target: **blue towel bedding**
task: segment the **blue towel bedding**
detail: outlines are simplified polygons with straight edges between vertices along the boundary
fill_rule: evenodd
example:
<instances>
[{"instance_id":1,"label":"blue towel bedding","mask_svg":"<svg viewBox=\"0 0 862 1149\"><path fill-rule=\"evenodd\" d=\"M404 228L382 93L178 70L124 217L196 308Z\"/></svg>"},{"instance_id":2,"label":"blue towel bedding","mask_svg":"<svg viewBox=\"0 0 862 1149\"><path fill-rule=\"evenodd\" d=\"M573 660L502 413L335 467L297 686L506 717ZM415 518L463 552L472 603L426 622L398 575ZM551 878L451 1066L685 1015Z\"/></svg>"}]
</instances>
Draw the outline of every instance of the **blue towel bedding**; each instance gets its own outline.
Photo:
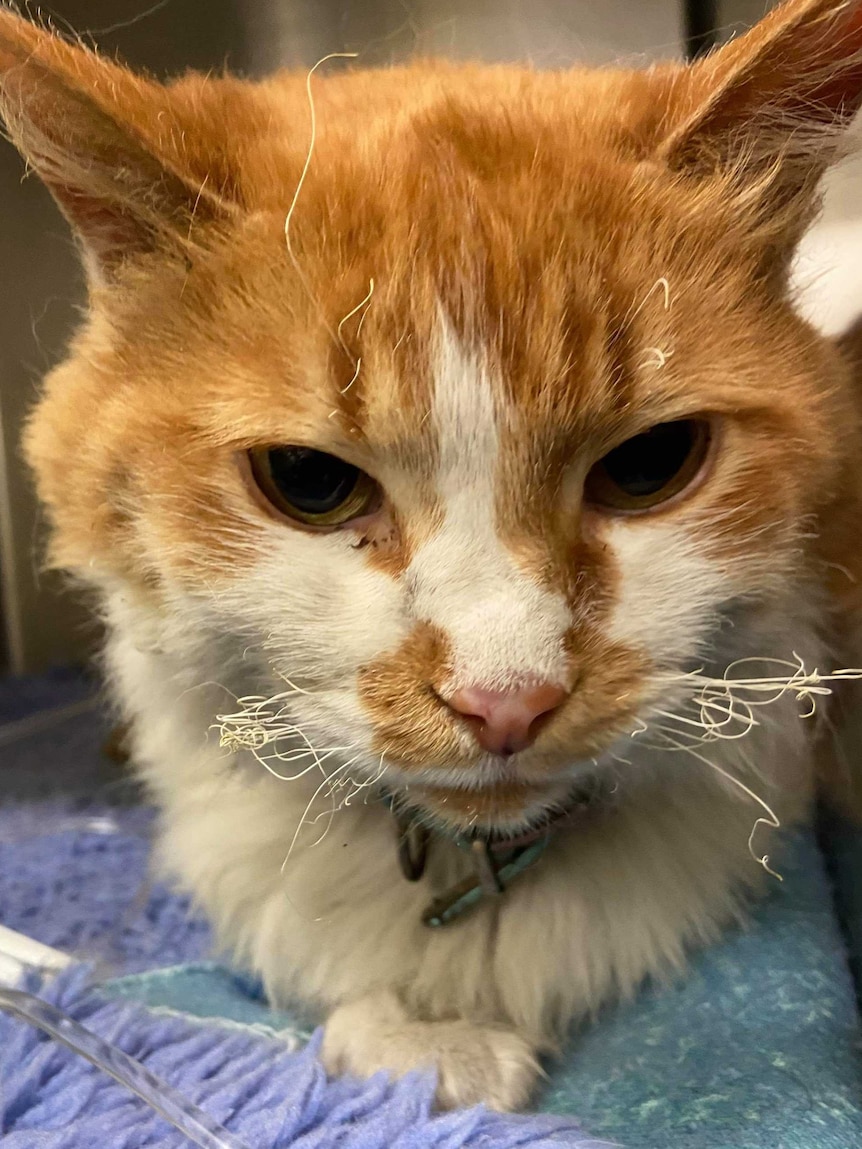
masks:
<instances>
[{"instance_id":1,"label":"blue towel bedding","mask_svg":"<svg viewBox=\"0 0 862 1149\"><path fill-rule=\"evenodd\" d=\"M427 1112L427 1080L418 1078L398 1087L315 1084L301 1141L285 1141L278 1130L255 1142L256 1149L291 1144L334 1144L345 1133L328 1124L328 1088L348 1090L368 1127L366 1140L351 1124L356 1146L381 1144L379 1130L390 1120L405 1146L509 1145L584 1144L578 1124L594 1138L638 1149L844 1149L862 1144L862 1075L859 1058L860 1028L853 982L824 861L812 833L797 837L783 876L751 925L695 959L689 973L672 987L647 987L632 1004L607 1010L598 1022L573 1035L562 1064L548 1067L550 1076L538 1107L566 1122L547 1126L503 1117L466 1118L439 1140L440 1127ZM169 890L143 885L149 816L140 810L72 810L56 803L0 811L0 921L60 948L80 948L97 963L104 988L98 1000L111 1029L128 1032L146 1053L165 1025L190 1026L225 1044L223 1060L211 1053L210 1075L225 1069L218 1096L229 1103L229 1041L268 1042L259 1025L288 1030L293 1041L304 1041L309 1019L269 1012L229 971L200 962L207 951L206 929ZM51 1082L69 1080L75 1056L59 1049L32 1055L32 1079L22 1083L18 1065L14 1098L8 1088L10 1033L22 1047L21 1024L0 1021L0 1114L13 1149L94 1146L86 1104L75 1109L81 1139L43 1139L38 1120L49 1121ZM76 1089L95 1089L105 1106L129 1115L140 1102L119 1098L112 1082L96 1083L95 1072L80 1063ZM274 1075L312 1074L313 1051L289 1052L269 1053ZM168 1057L175 1082L207 1094L190 1054L187 1066ZM249 1028L234 1031L176 1016L174 1012L231 1018ZM263 1106L273 1105L279 1086L264 1075L255 1078ZM162 1126L157 1138L127 1144L177 1145ZM252 1112L254 1102L236 1095L236 1113ZM78 989L66 989L67 1003L76 1008ZM173 968L156 972L163 953ZM285 1079L283 1096L296 1096ZM256 1045L247 1056L263 1057Z\"/></svg>"}]
</instances>

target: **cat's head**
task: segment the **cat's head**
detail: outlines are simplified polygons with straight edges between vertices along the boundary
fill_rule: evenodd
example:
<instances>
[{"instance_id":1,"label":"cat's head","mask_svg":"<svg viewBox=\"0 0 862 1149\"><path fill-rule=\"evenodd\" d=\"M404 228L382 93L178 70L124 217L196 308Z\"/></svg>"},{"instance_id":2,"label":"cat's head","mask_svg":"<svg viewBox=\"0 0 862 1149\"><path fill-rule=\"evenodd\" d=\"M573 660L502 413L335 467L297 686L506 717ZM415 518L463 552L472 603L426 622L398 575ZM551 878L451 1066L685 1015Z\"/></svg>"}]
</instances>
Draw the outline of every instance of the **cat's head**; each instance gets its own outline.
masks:
<instances>
[{"instance_id":1,"label":"cat's head","mask_svg":"<svg viewBox=\"0 0 862 1149\"><path fill-rule=\"evenodd\" d=\"M257 85L191 76L165 88L0 11L4 108L11 135L59 200L81 238L91 286L90 315L32 417L25 445L54 525L53 559L151 615L166 645L209 641L244 654L260 688L287 695L286 715L315 746L368 773L385 764L388 783L453 821L517 821L566 793L573 764L594 758L668 690L668 680L712 652L728 612L783 610L817 574L806 535L837 494L854 417L836 354L793 314L786 297L787 262L813 211L815 186L834 146L834 131L862 97L862 5L793 0L749 34L692 68L542 74L523 69L425 64L363 74L338 62ZM737 653L789 655L792 634L780 650L749 650L737 634Z\"/></svg>"}]
</instances>

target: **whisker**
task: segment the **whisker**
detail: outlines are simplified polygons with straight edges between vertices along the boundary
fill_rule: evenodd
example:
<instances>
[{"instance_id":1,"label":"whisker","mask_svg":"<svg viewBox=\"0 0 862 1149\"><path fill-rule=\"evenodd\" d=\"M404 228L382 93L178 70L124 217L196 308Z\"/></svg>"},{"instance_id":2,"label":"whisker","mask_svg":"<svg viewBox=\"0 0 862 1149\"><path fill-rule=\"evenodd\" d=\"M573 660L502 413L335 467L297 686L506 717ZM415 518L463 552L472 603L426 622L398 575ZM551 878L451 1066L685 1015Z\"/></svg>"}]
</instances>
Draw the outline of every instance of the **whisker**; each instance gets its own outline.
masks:
<instances>
[{"instance_id":1,"label":"whisker","mask_svg":"<svg viewBox=\"0 0 862 1149\"><path fill-rule=\"evenodd\" d=\"M670 292L669 283L666 277L660 277L647 292L641 301L639 305L630 307L624 317L620 326L624 328L631 324L643 309L657 288L662 288L664 297L664 310L668 311L670 307Z\"/></svg>"},{"instance_id":2,"label":"whisker","mask_svg":"<svg viewBox=\"0 0 862 1149\"><path fill-rule=\"evenodd\" d=\"M729 664L721 678L707 676L700 670L666 677L669 685L691 685L695 692L682 704L693 706L697 711L697 718L665 710L655 710L656 715L679 725L702 730L701 742L719 739L735 740L743 737L760 724L755 714L756 709L772 705L789 693L806 706L799 717L810 718L816 713L817 698L831 695L833 682L862 680L862 669L846 668L823 674L816 669L807 672L803 659L793 651L793 661L775 658L753 657L740 658ZM732 676L734 671L751 664L763 667L785 667L791 673L763 675L749 678ZM742 728L737 730L730 729L737 724Z\"/></svg>"},{"instance_id":3,"label":"whisker","mask_svg":"<svg viewBox=\"0 0 862 1149\"><path fill-rule=\"evenodd\" d=\"M323 832L309 847L310 850L321 844L329 832L333 823L336 814L347 805L350 795L346 799L345 798L337 808L334 801L329 811L325 812L311 820L306 824L315 824L323 817L328 816L328 820ZM336 784L327 796L334 794L335 790L350 784L352 780L348 778L342 778ZM351 765L358 759L358 755L343 765L342 770L346 770Z\"/></svg>"},{"instance_id":4,"label":"whisker","mask_svg":"<svg viewBox=\"0 0 862 1149\"><path fill-rule=\"evenodd\" d=\"M692 746L677 742L673 732L662 726L657 726L653 728L666 739L666 744L654 748L661 750L665 749L683 751L709 767L759 805L765 814L756 819L748 839L748 848L751 856L772 876L783 882L783 877L769 866L769 854L758 855L754 848L754 838L760 825L766 825L776 830L781 828L781 823L776 814L764 799L742 781L725 769L696 751Z\"/></svg>"},{"instance_id":5,"label":"whisker","mask_svg":"<svg viewBox=\"0 0 862 1149\"><path fill-rule=\"evenodd\" d=\"M283 874L292 856L302 829L306 822L307 815L320 794L329 783L340 773L346 769L349 763L345 763L334 770L331 775L326 775L309 800L299 820L286 855L281 867L281 873Z\"/></svg>"},{"instance_id":6,"label":"whisker","mask_svg":"<svg viewBox=\"0 0 862 1149\"><path fill-rule=\"evenodd\" d=\"M366 308L361 317L357 331L357 336L361 330L361 327L367 313L366 305L370 304L371 299L374 291L374 279L370 278L368 291L365 297L341 319L337 328L337 334L339 341L343 342L342 330L346 322L362 309Z\"/></svg>"},{"instance_id":7,"label":"whisker","mask_svg":"<svg viewBox=\"0 0 862 1149\"><path fill-rule=\"evenodd\" d=\"M269 765L266 759L253 752L256 759L269 773L281 781L290 782L297 781L316 769L322 768L322 764L330 758L340 748L336 748L321 756L316 757L310 764L297 773L289 775L282 774ZM308 751L303 752L308 755Z\"/></svg>"},{"instance_id":8,"label":"whisker","mask_svg":"<svg viewBox=\"0 0 862 1149\"><path fill-rule=\"evenodd\" d=\"M735 741L748 735L753 727L761 724L749 713L737 713L729 710L723 711L725 718L719 722L708 719L703 709L699 718L691 718L674 712L658 709L653 712L662 718L679 724L689 729L678 732L694 737L699 742L707 742L717 740ZM737 730L727 730L733 721L742 723L742 728ZM700 731L699 735L693 732Z\"/></svg>"},{"instance_id":9,"label":"whisker","mask_svg":"<svg viewBox=\"0 0 862 1149\"><path fill-rule=\"evenodd\" d=\"M326 320L323 308L302 269L292 246L291 233L291 226L296 208L311 165L317 138L317 121L316 110L311 83L312 75L325 63L335 58L348 59L357 57L358 53L336 52L329 54L318 60L308 72L306 78L306 92L310 117L310 139L305 161L285 219L284 232L286 250L297 275L310 300L315 304L327 330L333 339L342 349L349 359L353 362L352 355L341 337L340 332L336 332Z\"/></svg>"}]
</instances>

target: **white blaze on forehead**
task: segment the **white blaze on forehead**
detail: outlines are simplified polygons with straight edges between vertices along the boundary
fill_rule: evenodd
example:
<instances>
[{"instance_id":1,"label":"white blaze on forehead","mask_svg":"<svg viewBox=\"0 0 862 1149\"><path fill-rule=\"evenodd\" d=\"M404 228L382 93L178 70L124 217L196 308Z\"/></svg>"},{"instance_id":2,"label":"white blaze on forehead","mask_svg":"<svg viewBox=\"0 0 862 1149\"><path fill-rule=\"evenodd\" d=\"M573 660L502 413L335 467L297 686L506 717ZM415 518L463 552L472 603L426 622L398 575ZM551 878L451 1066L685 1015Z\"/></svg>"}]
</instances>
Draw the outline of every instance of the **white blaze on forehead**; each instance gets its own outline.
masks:
<instances>
[{"instance_id":1,"label":"white blaze on forehead","mask_svg":"<svg viewBox=\"0 0 862 1149\"><path fill-rule=\"evenodd\" d=\"M496 480L501 466L499 424L503 413L511 420L514 414L502 412L485 363L465 351L446 320L441 320L431 416L438 440L438 462L435 487L445 513L442 527L416 551L407 573L415 615L441 628L450 643L453 671L448 687L452 689L471 684L503 689L518 679L533 678L566 685L566 658L561 641L572 620L564 596L546 589L519 567L498 534L496 518Z\"/></svg>"}]
</instances>

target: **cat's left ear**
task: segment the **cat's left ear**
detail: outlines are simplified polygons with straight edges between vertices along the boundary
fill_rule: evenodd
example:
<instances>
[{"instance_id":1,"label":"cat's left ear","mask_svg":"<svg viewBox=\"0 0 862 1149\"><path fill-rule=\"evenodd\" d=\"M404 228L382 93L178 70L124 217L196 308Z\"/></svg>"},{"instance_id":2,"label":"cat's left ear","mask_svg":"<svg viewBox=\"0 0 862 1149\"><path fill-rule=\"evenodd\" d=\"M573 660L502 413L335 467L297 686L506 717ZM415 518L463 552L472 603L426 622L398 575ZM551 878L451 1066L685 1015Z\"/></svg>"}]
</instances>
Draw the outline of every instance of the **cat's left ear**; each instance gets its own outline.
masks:
<instances>
[{"instance_id":1,"label":"cat's left ear","mask_svg":"<svg viewBox=\"0 0 862 1149\"><path fill-rule=\"evenodd\" d=\"M862 103L862 0L786 0L749 31L678 74L672 82L665 124L669 126L658 150L659 158L676 170L702 173L721 169L734 172L741 181L760 185L764 196L775 208L789 207L792 199L811 200L821 173L835 155L840 135Z\"/></svg>"},{"instance_id":2,"label":"cat's left ear","mask_svg":"<svg viewBox=\"0 0 862 1149\"><path fill-rule=\"evenodd\" d=\"M51 192L81 240L88 272L95 281L109 281L125 262L160 251L187 257L193 234L228 223L237 209L222 192L227 181L219 175L219 150L196 128L197 102L179 103L172 89L128 69L23 18L3 6L0 0L0 116L11 139Z\"/></svg>"}]
</instances>

